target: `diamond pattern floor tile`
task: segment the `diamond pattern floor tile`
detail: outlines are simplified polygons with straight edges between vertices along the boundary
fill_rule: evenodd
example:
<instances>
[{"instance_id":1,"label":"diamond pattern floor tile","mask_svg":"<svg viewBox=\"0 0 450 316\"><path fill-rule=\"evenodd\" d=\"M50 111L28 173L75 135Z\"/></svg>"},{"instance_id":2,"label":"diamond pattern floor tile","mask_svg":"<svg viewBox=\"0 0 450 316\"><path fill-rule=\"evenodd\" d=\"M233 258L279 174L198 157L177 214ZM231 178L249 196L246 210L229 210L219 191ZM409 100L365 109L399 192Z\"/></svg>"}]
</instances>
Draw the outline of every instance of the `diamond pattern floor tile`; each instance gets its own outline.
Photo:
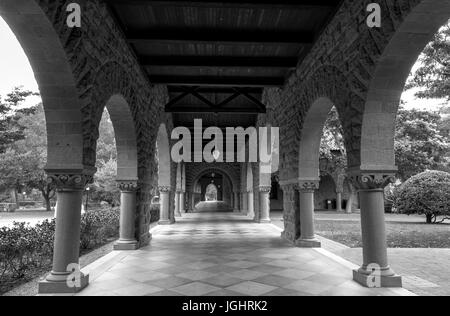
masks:
<instances>
[{"instance_id":1,"label":"diamond pattern floor tile","mask_svg":"<svg viewBox=\"0 0 450 316\"><path fill-rule=\"evenodd\" d=\"M396 293L388 289L366 289L352 281L352 271L313 249L302 249L291 246L279 237L279 231L270 224L257 224L244 217L230 213L203 213L199 214L186 214L173 225L159 226L153 234L151 245L135 251L130 251L118 262L114 263L105 271L95 271L97 278L85 290L78 294L82 296L207 296L297 296L320 295L391 295Z\"/></svg>"}]
</instances>

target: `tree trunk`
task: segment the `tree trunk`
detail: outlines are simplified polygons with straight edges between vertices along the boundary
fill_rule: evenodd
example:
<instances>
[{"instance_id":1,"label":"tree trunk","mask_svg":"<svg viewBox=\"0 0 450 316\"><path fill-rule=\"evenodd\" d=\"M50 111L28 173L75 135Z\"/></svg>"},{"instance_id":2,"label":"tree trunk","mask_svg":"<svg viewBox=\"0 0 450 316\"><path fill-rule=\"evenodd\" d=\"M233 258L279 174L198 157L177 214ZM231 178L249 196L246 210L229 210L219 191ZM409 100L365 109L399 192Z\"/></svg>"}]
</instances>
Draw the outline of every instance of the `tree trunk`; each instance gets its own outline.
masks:
<instances>
[{"instance_id":1,"label":"tree trunk","mask_svg":"<svg viewBox=\"0 0 450 316\"><path fill-rule=\"evenodd\" d=\"M19 209L20 207L18 196L16 188L12 189L11 188L10 194L12 203L16 204L16 208Z\"/></svg>"},{"instance_id":2,"label":"tree trunk","mask_svg":"<svg viewBox=\"0 0 450 316\"><path fill-rule=\"evenodd\" d=\"M49 212L51 212L52 211L51 206L51 200L49 196L48 195L44 195L44 199L46 207L46 211Z\"/></svg>"},{"instance_id":3,"label":"tree trunk","mask_svg":"<svg viewBox=\"0 0 450 316\"><path fill-rule=\"evenodd\" d=\"M426 215L426 220L427 224L431 224L433 223L432 219L433 221L433 215L429 214Z\"/></svg>"}]
</instances>

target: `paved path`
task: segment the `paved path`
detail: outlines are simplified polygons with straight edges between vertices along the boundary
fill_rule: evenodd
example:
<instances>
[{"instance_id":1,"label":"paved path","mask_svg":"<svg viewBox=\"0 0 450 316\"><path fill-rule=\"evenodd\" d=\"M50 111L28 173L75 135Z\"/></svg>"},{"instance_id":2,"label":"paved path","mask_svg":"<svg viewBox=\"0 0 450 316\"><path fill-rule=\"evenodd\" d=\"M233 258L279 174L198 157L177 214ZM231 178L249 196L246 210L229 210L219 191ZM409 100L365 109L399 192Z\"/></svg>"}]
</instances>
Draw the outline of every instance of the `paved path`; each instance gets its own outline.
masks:
<instances>
[{"instance_id":1,"label":"paved path","mask_svg":"<svg viewBox=\"0 0 450 316\"><path fill-rule=\"evenodd\" d=\"M153 239L150 246L136 251L122 252L114 252L84 269L90 273L91 285L79 294L87 296L104 295L154 295L158 296L175 295L189 296L220 295L226 296L331 295L407 295L411 293L402 289L367 289L353 282L351 268L348 264L339 262L328 255L323 250L303 249L292 247L280 238L280 230L272 224L256 224L244 217L230 213L204 213L200 214L187 214L174 225L168 226L159 226L152 231Z\"/></svg>"},{"instance_id":2,"label":"paved path","mask_svg":"<svg viewBox=\"0 0 450 316\"><path fill-rule=\"evenodd\" d=\"M12 226L14 222L25 222L31 224L29 225L34 225L47 219L52 219L54 216L54 212L49 212L37 211L39 212L31 211L17 211L14 213L0 213L0 227L8 226Z\"/></svg>"},{"instance_id":3,"label":"paved path","mask_svg":"<svg viewBox=\"0 0 450 316\"><path fill-rule=\"evenodd\" d=\"M414 248L410 249L400 248L389 248L388 253L390 263L395 272L402 276L404 288L418 295L425 296L446 296L450 295L450 273L447 271L450 266L450 249ZM323 249L327 250L357 265L362 263L362 248L350 248L344 245L319 236L322 242ZM421 217L415 216L409 217L402 215L395 215L387 214L387 221L397 221L404 222L408 220L414 221L421 220ZM353 215L337 214L316 214L318 220L323 220L331 217L334 220L344 220L348 215L351 219ZM284 225L279 214L272 214L273 224L282 229Z\"/></svg>"}]
</instances>

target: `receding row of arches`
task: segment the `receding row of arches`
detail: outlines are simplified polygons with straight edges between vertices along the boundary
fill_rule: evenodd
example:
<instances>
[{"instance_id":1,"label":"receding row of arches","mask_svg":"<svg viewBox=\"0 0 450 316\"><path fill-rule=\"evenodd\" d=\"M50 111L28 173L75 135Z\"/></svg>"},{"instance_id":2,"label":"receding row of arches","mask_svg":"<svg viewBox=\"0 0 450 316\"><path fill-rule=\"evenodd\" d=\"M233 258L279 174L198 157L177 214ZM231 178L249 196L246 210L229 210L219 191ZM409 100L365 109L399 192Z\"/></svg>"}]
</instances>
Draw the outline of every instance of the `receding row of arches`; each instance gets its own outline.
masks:
<instances>
[{"instance_id":1,"label":"receding row of arches","mask_svg":"<svg viewBox=\"0 0 450 316\"><path fill-rule=\"evenodd\" d=\"M398 279L389 266L387 258L382 187L389 182L395 172L394 141L394 129L395 117L406 79L420 52L450 15L450 5L447 0L419 0L392 35L381 40L375 69L367 75L368 88L365 92L333 66L325 65L303 85L299 85L293 92L288 89L281 93L292 94L281 98L280 107L295 94L308 93L300 106L299 137L295 139L297 154L289 158L281 141L279 168L244 162L234 169L220 165L200 167L173 163L170 154L170 132L172 125L170 116L163 111L165 87L144 88L134 85L136 77L118 61L108 60L87 71L77 68L67 51L76 37L75 31L62 27L59 31L36 1L3 0L0 4L0 14L12 29L27 54L38 83L46 115L48 142L47 169L50 179L58 188L58 214L55 238L53 271L41 286L42 292L53 290L64 291L68 266L79 261L79 233L82 192L95 173L96 144L100 119L105 106L109 112L114 128L118 153L117 178L121 192L121 230L116 249L135 249L146 244L150 239L149 203L154 179L158 179L161 224L170 224L185 211L194 210L197 202L209 199L223 200L232 210L239 211L261 223L270 221L270 194L274 194L272 174L279 171L279 187L276 192L283 195L282 201L286 226L284 237L300 246L319 246L314 231L314 195L319 183L320 166L319 153L323 127L332 107L336 105L343 127L351 180L360 191L364 260L362 268L355 273L355 279L362 281L370 275L369 266L373 263L380 265L385 284L397 285ZM290 129L290 125L267 114L264 125ZM297 166L291 168L288 163L292 159ZM155 94L163 95L159 101ZM189 174L190 167L196 171Z\"/></svg>"}]
</instances>

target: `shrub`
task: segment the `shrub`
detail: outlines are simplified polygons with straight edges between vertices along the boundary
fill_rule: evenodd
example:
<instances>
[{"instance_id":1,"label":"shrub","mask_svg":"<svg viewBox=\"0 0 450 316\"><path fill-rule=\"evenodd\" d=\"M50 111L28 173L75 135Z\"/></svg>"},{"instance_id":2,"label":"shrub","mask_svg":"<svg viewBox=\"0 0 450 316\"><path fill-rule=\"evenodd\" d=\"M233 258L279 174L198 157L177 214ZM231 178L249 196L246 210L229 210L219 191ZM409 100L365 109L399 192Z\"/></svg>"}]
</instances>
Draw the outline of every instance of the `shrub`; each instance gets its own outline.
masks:
<instances>
[{"instance_id":1,"label":"shrub","mask_svg":"<svg viewBox=\"0 0 450 316\"><path fill-rule=\"evenodd\" d=\"M160 219L160 205L159 203L157 204L151 204L150 208L151 222L152 223L158 222Z\"/></svg>"},{"instance_id":2,"label":"shrub","mask_svg":"<svg viewBox=\"0 0 450 316\"><path fill-rule=\"evenodd\" d=\"M444 220L450 216L450 174L442 171L426 171L411 178L405 182L395 190L394 205L398 213L406 214L415 214L426 215L427 223L436 223L439 216L444 216Z\"/></svg>"},{"instance_id":3,"label":"shrub","mask_svg":"<svg viewBox=\"0 0 450 316\"><path fill-rule=\"evenodd\" d=\"M25 223L15 223L11 228L7 227L0 228L0 294L6 291L19 280L27 280L36 277L44 270L50 270L53 254L53 248L55 229L55 220L47 220L35 226L31 226ZM80 252L82 254L106 243L118 235L120 223L120 213L118 209L111 210L95 210L89 211L82 215L81 221Z\"/></svg>"}]
</instances>

